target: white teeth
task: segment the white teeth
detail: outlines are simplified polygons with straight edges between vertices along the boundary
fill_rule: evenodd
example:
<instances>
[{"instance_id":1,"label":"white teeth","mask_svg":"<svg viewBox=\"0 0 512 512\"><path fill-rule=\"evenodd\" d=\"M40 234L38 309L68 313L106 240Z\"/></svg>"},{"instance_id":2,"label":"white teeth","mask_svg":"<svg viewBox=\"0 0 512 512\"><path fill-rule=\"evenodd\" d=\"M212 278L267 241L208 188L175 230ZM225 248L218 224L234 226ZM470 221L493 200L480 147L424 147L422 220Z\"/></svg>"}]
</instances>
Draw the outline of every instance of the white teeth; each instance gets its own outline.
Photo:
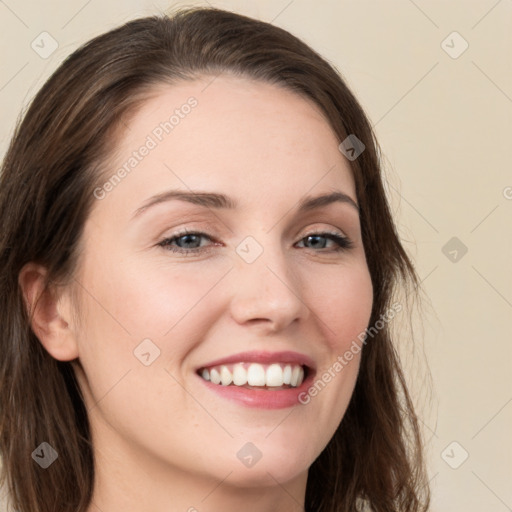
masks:
<instances>
[{"instance_id":1,"label":"white teeth","mask_svg":"<svg viewBox=\"0 0 512 512\"><path fill-rule=\"evenodd\" d=\"M247 374L248 384L252 386L264 386L266 383L266 376L264 368L261 364L254 363L249 366Z\"/></svg>"},{"instance_id":2,"label":"white teeth","mask_svg":"<svg viewBox=\"0 0 512 512\"><path fill-rule=\"evenodd\" d=\"M304 379L304 370L302 366L295 364L288 364L274 363L267 365L256 363L235 363L237 364L223 365L209 368L204 368L201 372L202 378L210 381L214 384L242 386L274 387L279 388L286 386L297 387L301 385Z\"/></svg>"},{"instance_id":3,"label":"white teeth","mask_svg":"<svg viewBox=\"0 0 512 512\"><path fill-rule=\"evenodd\" d=\"M290 365L286 365L283 371L283 384L288 384L288 386L291 382L292 372L292 368Z\"/></svg>"},{"instance_id":4,"label":"white teeth","mask_svg":"<svg viewBox=\"0 0 512 512\"><path fill-rule=\"evenodd\" d=\"M226 366L221 366L221 370L220 374L221 380L221 384L226 386L227 385L231 384L232 380L232 375L231 373Z\"/></svg>"},{"instance_id":5,"label":"white teeth","mask_svg":"<svg viewBox=\"0 0 512 512\"><path fill-rule=\"evenodd\" d=\"M247 384L247 372L245 368L241 365L235 365L233 371L233 383L238 386L242 386L246 384Z\"/></svg>"},{"instance_id":6,"label":"white teeth","mask_svg":"<svg viewBox=\"0 0 512 512\"><path fill-rule=\"evenodd\" d=\"M272 364L267 368L266 375L266 386L283 386L283 370L279 364Z\"/></svg>"},{"instance_id":7,"label":"white teeth","mask_svg":"<svg viewBox=\"0 0 512 512\"><path fill-rule=\"evenodd\" d=\"M290 384L293 386L297 386L302 368L298 366L294 366L292 373L291 380Z\"/></svg>"},{"instance_id":8,"label":"white teeth","mask_svg":"<svg viewBox=\"0 0 512 512\"><path fill-rule=\"evenodd\" d=\"M221 378L219 372L214 368L212 368L210 372L210 379L213 384L218 384L221 382Z\"/></svg>"}]
</instances>

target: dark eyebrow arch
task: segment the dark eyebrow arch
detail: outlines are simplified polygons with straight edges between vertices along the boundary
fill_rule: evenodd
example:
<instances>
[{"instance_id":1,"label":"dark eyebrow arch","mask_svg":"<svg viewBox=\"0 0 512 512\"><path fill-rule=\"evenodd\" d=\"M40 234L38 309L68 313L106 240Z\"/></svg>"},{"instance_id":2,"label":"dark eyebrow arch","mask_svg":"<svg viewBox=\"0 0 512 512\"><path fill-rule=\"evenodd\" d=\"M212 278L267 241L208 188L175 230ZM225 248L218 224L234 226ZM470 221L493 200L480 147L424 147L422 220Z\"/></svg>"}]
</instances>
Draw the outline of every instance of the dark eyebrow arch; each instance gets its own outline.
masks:
<instances>
[{"instance_id":1,"label":"dark eyebrow arch","mask_svg":"<svg viewBox=\"0 0 512 512\"><path fill-rule=\"evenodd\" d=\"M235 209L239 206L237 201L221 193L200 192L194 191L190 192L178 190L170 190L151 197L141 207L136 210L132 216L133 219L154 205L172 200L180 200L208 208L223 209ZM298 213L302 213L323 207L336 202L339 202L353 206L359 214L359 207L355 201L348 195L339 191L320 195L315 197L307 196L300 201L297 208Z\"/></svg>"}]
</instances>

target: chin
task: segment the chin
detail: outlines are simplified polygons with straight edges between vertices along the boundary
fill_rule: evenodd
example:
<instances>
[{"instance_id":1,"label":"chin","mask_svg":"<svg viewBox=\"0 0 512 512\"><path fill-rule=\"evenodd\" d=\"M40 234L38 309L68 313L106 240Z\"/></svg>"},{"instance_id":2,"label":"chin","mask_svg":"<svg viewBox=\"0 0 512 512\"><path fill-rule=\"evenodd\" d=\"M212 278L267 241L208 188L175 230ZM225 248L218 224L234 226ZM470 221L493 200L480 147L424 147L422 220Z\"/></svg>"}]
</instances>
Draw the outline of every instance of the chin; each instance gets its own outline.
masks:
<instances>
[{"instance_id":1,"label":"chin","mask_svg":"<svg viewBox=\"0 0 512 512\"><path fill-rule=\"evenodd\" d=\"M232 468L232 472L227 479L230 484L237 487L250 488L274 487L278 484L285 484L307 473L309 465L298 465L292 456L289 461L282 458L273 457L273 460L268 460L263 463L263 458L252 467L247 468L242 465ZM226 477L227 473L225 473L222 478Z\"/></svg>"},{"instance_id":2,"label":"chin","mask_svg":"<svg viewBox=\"0 0 512 512\"><path fill-rule=\"evenodd\" d=\"M265 439L262 435L261 439L255 438L253 442L242 443L238 440L235 450L221 461L222 455L216 455L215 476L219 479L224 479L229 474L227 481L232 485L239 487L253 488L260 487L274 486L278 483L283 484L297 478L306 473L318 454L310 452L313 445L305 443L303 439L292 444L289 438L287 443L281 441L277 435L275 439Z\"/></svg>"}]
</instances>

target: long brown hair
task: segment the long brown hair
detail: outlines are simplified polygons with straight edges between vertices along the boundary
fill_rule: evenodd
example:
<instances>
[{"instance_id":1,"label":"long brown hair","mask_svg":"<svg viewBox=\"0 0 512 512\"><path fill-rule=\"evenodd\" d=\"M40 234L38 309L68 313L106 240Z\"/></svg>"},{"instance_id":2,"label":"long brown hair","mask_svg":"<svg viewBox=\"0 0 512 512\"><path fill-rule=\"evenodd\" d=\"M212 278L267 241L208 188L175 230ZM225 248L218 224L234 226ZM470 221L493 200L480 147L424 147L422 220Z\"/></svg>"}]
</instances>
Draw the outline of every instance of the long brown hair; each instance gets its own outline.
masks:
<instances>
[{"instance_id":1,"label":"long brown hair","mask_svg":"<svg viewBox=\"0 0 512 512\"><path fill-rule=\"evenodd\" d=\"M3 163L0 179L0 326L0 451L3 461L1 479L17 512L84 512L89 505L94 485L94 462L87 413L70 363L52 359L35 336L17 277L26 262L36 262L47 269L47 290L58 285L71 286L78 267L84 224L95 202L94 189L105 182L105 166L124 123L158 84L170 84L225 72L283 86L314 101L325 114L340 142L354 133L366 148L351 164L360 210L362 237L374 291L371 325L375 324L390 307L395 288L403 284L416 291L419 285L415 270L399 240L383 186L379 148L367 116L337 70L298 38L271 24L214 8L187 8L173 14L136 19L89 41L66 59L38 92L15 132ZM418 512L427 510L430 498L420 428L389 329L385 326L376 332L362 350L360 370L351 402L333 438L309 469L305 509L316 512L344 512L364 509L379 512ZM58 451L58 462L43 470L30 455L44 441Z\"/></svg>"}]
</instances>

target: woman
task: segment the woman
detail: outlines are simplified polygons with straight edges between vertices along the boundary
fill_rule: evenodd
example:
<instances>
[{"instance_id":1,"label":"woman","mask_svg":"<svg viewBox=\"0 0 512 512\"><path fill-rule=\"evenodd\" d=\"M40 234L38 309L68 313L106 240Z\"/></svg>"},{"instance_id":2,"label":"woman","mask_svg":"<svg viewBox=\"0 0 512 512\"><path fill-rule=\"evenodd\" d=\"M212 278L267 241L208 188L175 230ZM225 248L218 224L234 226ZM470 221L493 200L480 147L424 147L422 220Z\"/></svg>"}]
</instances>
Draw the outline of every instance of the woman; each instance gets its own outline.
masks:
<instances>
[{"instance_id":1,"label":"woman","mask_svg":"<svg viewBox=\"0 0 512 512\"><path fill-rule=\"evenodd\" d=\"M272 25L221 10L194 8L166 16L137 19L92 40L69 56L38 93L14 136L4 161L0 184L2 315L0 386L2 471L14 508L20 512L235 510L262 511L424 511L429 499L418 423L390 337L389 323L403 306L391 299L399 281L418 287L415 271L399 241L386 200L379 168L378 147L363 111L334 68L296 37Z\"/></svg>"}]
</instances>

